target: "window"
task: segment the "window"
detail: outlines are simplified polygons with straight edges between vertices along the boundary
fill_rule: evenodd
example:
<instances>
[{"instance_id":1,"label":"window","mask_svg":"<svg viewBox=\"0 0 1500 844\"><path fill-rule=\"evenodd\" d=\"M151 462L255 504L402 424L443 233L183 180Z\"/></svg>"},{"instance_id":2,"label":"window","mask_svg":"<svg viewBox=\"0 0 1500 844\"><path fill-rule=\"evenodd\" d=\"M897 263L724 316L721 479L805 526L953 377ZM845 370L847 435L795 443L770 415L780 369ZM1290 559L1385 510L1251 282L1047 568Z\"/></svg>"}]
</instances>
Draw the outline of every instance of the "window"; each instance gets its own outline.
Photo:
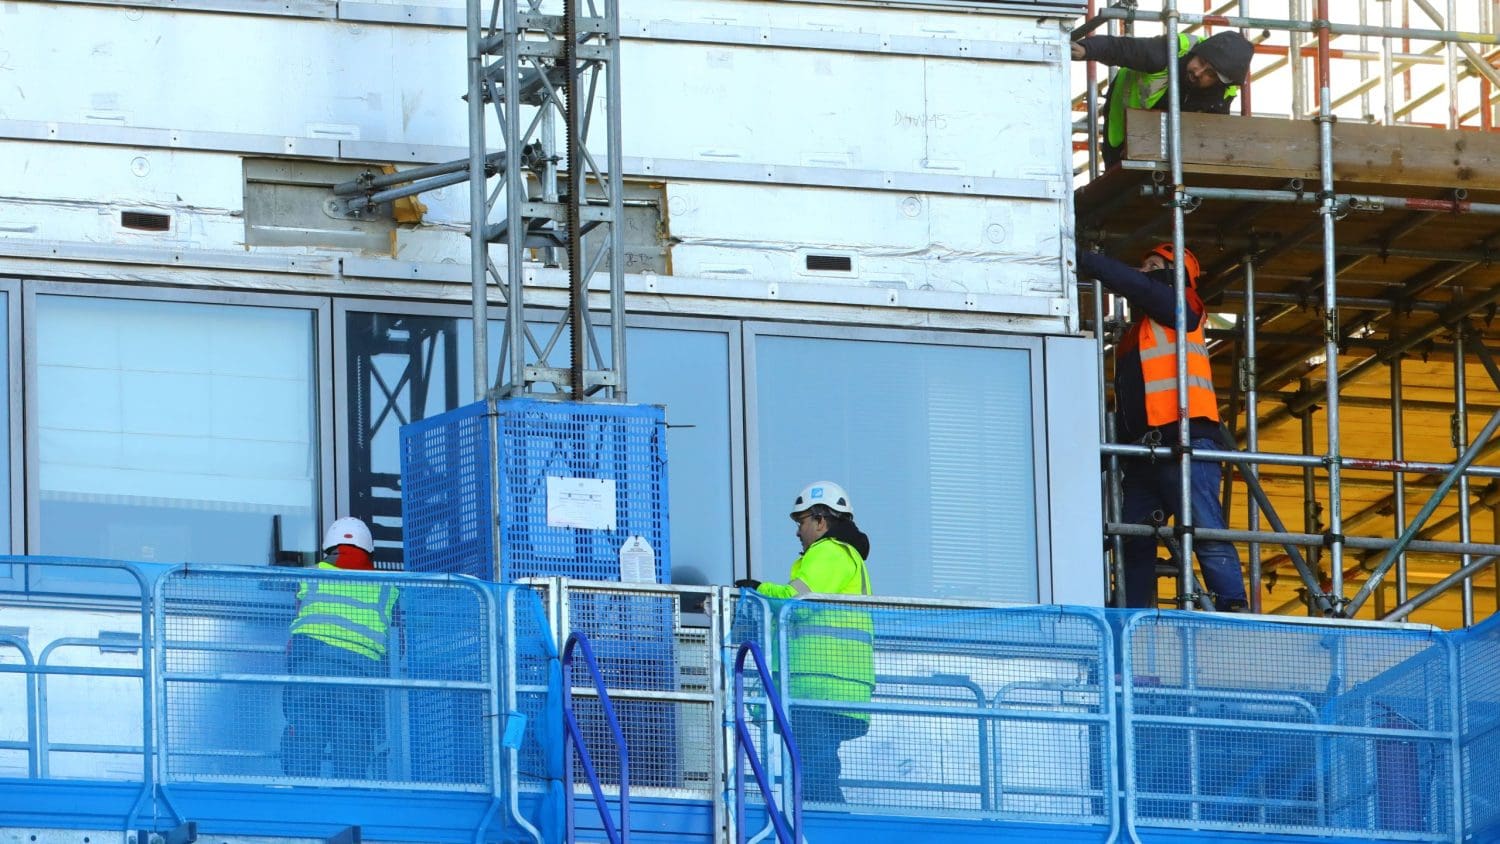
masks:
<instances>
[{"instance_id":1,"label":"window","mask_svg":"<svg viewBox=\"0 0 1500 844\"><path fill-rule=\"evenodd\" d=\"M891 341L891 333L847 331L840 334L872 340L790 336L764 328L753 340L755 394L752 415L758 453L753 559L756 577L784 582L800 549L788 512L796 493L811 480L831 479L847 487L859 525L871 536L871 580L878 594L1030 603L1039 599L1038 494L1033 381L1041 352L1034 341L1018 340L1013 348Z\"/></svg>"},{"instance_id":2,"label":"window","mask_svg":"<svg viewBox=\"0 0 1500 844\"><path fill-rule=\"evenodd\" d=\"M30 545L33 553L168 562L267 563L279 550L312 554L317 548L321 472L315 356L315 314L313 310L38 294L31 317L35 326L36 526Z\"/></svg>"},{"instance_id":3,"label":"window","mask_svg":"<svg viewBox=\"0 0 1500 844\"><path fill-rule=\"evenodd\" d=\"M345 445L341 465L346 466L347 489L341 500L347 502L347 512L369 523L376 545L375 560L381 568L399 569L402 565L399 427L471 403L474 399L472 322L468 315L459 316L455 308L451 313L383 313L349 310L343 314L346 418L341 421L340 439ZM502 320L490 320L488 347L491 375L497 364L504 327Z\"/></svg>"},{"instance_id":4,"label":"window","mask_svg":"<svg viewBox=\"0 0 1500 844\"><path fill-rule=\"evenodd\" d=\"M730 378L730 335L721 331L631 327L628 334L629 399L636 403L666 405L672 580L682 584L729 584L734 578L736 490L731 456L733 448L731 401L738 384Z\"/></svg>"},{"instance_id":5,"label":"window","mask_svg":"<svg viewBox=\"0 0 1500 844\"><path fill-rule=\"evenodd\" d=\"M377 544L376 559L394 568L400 564L399 426L472 402L472 326L468 314L457 309L435 310L413 306L417 313L401 314L347 310L343 316L348 417L341 438L346 446L349 512L370 522ZM732 478L731 402L735 386L730 379L731 336L729 329L656 319L629 329L629 398L634 403L666 405L668 409L669 501L674 580L691 583L727 583L733 579L736 500ZM504 329L503 319L490 320L488 345L491 377L496 375ZM549 339L553 324L537 322L531 325L540 343ZM598 343L610 343L609 328L597 328ZM569 336L565 331L556 345L565 357Z\"/></svg>"}]
</instances>

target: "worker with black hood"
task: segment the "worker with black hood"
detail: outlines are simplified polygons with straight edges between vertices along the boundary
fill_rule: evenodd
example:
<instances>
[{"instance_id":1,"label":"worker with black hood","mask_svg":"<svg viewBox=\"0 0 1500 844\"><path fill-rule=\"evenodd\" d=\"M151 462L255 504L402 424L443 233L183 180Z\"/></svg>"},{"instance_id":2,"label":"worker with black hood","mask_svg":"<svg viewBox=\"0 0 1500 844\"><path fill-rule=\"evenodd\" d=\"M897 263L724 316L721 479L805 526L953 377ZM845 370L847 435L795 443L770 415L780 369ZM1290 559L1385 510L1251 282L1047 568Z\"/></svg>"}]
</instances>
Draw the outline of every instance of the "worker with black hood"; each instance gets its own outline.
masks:
<instances>
[{"instance_id":1,"label":"worker with black hood","mask_svg":"<svg viewBox=\"0 0 1500 844\"><path fill-rule=\"evenodd\" d=\"M839 785L841 774L839 747L844 742L864 735L869 731L870 712L797 704L803 702L835 701L862 704L870 702L875 685L873 651L875 626L869 613L845 606L821 606L811 603L787 613L788 665L793 737L801 755L805 799L812 802L843 803L845 798ZM866 560L870 554L869 538L856 526L848 494L840 485L829 481L809 483L795 499L791 514L804 553L793 563L788 584L765 583L750 578L735 583L771 598L784 599L823 595L872 595Z\"/></svg>"},{"instance_id":2,"label":"worker with black hood","mask_svg":"<svg viewBox=\"0 0 1500 844\"><path fill-rule=\"evenodd\" d=\"M1166 35L1143 38L1104 36L1090 36L1073 43L1071 49L1072 59L1096 61L1119 68L1113 76L1106 96L1102 153L1106 166L1113 166L1121 160L1124 150L1126 109L1166 110L1168 40ZM1254 46L1239 32L1224 31L1205 38L1179 33L1175 47L1179 70L1180 109L1185 112L1229 114L1230 106L1248 77Z\"/></svg>"}]
</instances>

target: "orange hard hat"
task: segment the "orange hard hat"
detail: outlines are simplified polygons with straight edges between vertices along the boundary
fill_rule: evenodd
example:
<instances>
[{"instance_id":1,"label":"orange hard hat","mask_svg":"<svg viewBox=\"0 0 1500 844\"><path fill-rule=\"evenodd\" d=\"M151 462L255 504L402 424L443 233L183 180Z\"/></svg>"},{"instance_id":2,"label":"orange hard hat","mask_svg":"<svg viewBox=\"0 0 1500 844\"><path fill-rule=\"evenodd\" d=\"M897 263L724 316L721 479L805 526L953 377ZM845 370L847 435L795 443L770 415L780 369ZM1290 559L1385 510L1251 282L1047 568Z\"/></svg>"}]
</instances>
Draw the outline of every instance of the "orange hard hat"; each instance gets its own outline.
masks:
<instances>
[{"instance_id":1,"label":"orange hard hat","mask_svg":"<svg viewBox=\"0 0 1500 844\"><path fill-rule=\"evenodd\" d=\"M1184 266L1187 277L1188 286L1196 287L1201 270L1201 265L1192 251L1185 248L1184 253L1185 260ZM1173 244L1168 242L1159 244L1148 251L1145 257L1157 255L1170 263L1175 263Z\"/></svg>"}]
</instances>

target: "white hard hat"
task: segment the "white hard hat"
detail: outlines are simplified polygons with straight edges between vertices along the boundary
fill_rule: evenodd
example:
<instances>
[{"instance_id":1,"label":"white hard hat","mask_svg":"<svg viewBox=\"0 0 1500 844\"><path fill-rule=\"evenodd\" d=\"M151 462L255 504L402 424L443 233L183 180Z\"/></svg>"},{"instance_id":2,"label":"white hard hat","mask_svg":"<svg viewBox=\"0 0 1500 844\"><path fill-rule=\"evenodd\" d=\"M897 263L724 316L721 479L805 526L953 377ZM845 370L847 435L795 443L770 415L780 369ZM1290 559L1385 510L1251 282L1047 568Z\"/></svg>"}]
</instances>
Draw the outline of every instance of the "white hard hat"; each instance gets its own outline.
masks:
<instances>
[{"instance_id":1,"label":"white hard hat","mask_svg":"<svg viewBox=\"0 0 1500 844\"><path fill-rule=\"evenodd\" d=\"M793 516L805 511L815 505L821 504L835 512L852 517L853 513L848 494L839 484L829 481L817 481L805 487L798 495L794 502L791 512Z\"/></svg>"},{"instance_id":2,"label":"white hard hat","mask_svg":"<svg viewBox=\"0 0 1500 844\"><path fill-rule=\"evenodd\" d=\"M363 521L354 517L344 517L336 520L328 527L323 539L322 548L326 550L339 545L352 545L362 549L369 553L373 553L374 549L372 537L369 529Z\"/></svg>"}]
</instances>

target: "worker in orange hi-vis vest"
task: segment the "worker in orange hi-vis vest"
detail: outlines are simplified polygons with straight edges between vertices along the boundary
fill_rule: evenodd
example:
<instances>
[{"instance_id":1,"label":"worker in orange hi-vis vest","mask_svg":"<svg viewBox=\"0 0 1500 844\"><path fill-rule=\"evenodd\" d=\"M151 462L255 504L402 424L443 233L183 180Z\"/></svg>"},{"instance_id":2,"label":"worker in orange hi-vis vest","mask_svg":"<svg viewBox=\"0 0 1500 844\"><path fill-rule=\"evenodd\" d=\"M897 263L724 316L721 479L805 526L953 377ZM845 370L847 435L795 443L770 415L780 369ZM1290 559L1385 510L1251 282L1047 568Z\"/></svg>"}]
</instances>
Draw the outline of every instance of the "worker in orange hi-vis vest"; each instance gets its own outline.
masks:
<instances>
[{"instance_id":1,"label":"worker in orange hi-vis vest","mask_svg":"<svg viewBox=\"0 0 1500 844\"><path fill-rule=\"evenodd\" d=\"M1150 249L1137 269L1098 253L1080 252L1079 277L1093 278L1129 303L1132 320L1115 348L1115 411L1117 439L1121 442L1173 445L1178 441L1177 344L1174 278L1174 250L1169 242ZM1196 289L1201 266L1192 252L1184 249L1183 262L1188 287L1185 291L1189 430L1193 449L1222 449L1218 409L1204 331L1207 311ZM1179 464L1176 460L1139 458L1123 460L1123 522L1153 525L1153 514L1160 513L1181 521ZM1194 547L1206 587L1219 611L1242 611L1246 606L1246 593L1238 550L1230 542L1195 538ZM1156 537L1124 537L1125 590L1127 607L1156 606ZM1219 501L1221 470L1217 462L1193 460L1191 480L1192 524L1199 528L1223 528L1227 525Z\"/></svg>"}]
</instances>

